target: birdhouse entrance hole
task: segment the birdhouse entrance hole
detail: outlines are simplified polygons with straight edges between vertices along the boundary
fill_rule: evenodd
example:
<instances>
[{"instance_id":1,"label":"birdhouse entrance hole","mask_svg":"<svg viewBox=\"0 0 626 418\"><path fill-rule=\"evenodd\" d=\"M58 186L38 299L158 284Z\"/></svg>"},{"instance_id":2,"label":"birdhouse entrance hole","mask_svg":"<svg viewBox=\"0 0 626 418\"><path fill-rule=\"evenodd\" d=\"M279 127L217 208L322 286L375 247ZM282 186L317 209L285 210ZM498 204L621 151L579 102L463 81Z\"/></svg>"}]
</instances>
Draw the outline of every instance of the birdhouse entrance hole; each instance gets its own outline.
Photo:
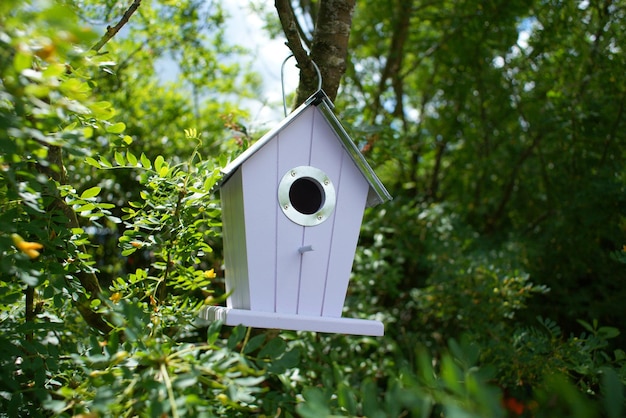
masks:
<instances>
[{"instance_id":1,"label":"birdhouse entrance hole","mask_svg":"<svg viewBox=\"0 0 626 418\"><path fill-rule=\"evenodd\" d=\"M304 214L309 215L316 213L322 206L324 198L321 186L318 182L310 178L300 178L291 185L289 192L289 199L294 209Z\"/></svg>"},{"instance_id":2,"label":"birdhouse entrance hole","mask_svg":"<svg viewBox=\"0 0 626 418\"><path fill-rule=\"evenodd\" d=\"M320 169L310 166L298 166L285 173L278 186L278 199L283 212L290 220L299 225L306 226L315 226L327 220L334 211L336 198L333 184L327 175Z\"/></svg>"}]
</instances>

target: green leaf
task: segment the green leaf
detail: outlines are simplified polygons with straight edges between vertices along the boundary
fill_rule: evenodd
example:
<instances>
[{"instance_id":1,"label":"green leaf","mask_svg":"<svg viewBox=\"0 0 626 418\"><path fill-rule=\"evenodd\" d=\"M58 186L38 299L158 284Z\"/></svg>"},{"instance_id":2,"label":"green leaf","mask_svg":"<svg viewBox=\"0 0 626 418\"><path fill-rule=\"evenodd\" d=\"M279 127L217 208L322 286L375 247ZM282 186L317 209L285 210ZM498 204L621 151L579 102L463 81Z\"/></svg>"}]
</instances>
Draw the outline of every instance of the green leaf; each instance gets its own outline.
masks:
<instances>
[{"instance_id":1,"label":"green leaf","mask_svg":"<svg viewBox=\"0 0 626 418\"><path fill-rule=\"evenodd\" d=\"M112 167L112 163L107 159L104 157L100 157L100 164L106 168L110 168Z\"/></svg>"},{"instance_id":2,"label":"green leaf","mask_svg":"<svg viewBox=\"0 0 626 418\"><path fill-rule=\"evenodd\" d=\"M265 334L260 334L250 339L244 348L243 352L244 354L248 354L252 352L258 348L265 342L265 338L266 338Z\"/></svg>"},{"instance_id":3,"label":"green leaf","mask_svg":"<svg viewBox=\"0 0 626 418\"><path fill-rule=\"evenodd\" d=\"M265 380L265 376L248 376L250 377L245 377L236 379L236 384L242 386L257 386L262 382Z\"/></svg>"},{"instance_id":4,"label":"green leaf","mask_svg":"<svg viewBox=\"0 0 626 418\"><path fill-rule=\"evenodd\" d=\"M355 416L357 413L357 408L356 397L355 395L349 386L341 382L338 385L338 400L339 406L346 409L346 410L351 416Z\"/></svg>"},{"instance_id":5,"label":"green leaf","mask_svg":"<svg viewBox=\"0 0 626 418\"><path fill-rule=\"evenodd\" d=\"M363 414L367 416L373 416L378 415L380 411L379 406L378 398L377 387L370 377L363 380L361 387L362 399L362 404Z\"/></svg>"},{"instance_id":6,"label":"green leaf","mask_svg":"<svg viewBox=\"0 0 626 418\"><path fill-rule=\"evenodd\" d=\"M191 386L195 385L197 382L197 375L193 373L184 373L186 374L181 374L177 376L173 383L173 386L178 389L184 389Z\"/></svg>"},{"instance_id":7,"label":"green leaf","mask_svg":"<svg viewBox=\"0 0 626 418\"><path fill-rule=\"evenodd\" d=\"M288 369L297 367L300 362L300 351L296 349L291 349L293 350L287 352L279 358L277 360L273 360L271 364L269 365L268 370L273 373L280 374L284 373Z\"/></svg>"},{"instance_id":8,"label":"green leaf","mask_svg":"<svg viewBox=\"0 0 626 418\"><path fill-rule=\"evenodd\" d=\"M91 90L88 84L84 82L77 78L69 78L61 83L59 87L62 92L70 98L76 100L80 101L85 100L89 97Z\"/></svg>"},{"instance_id":9,"label":"green leaf","mask_svg":"<svg viewBox=\"0 0 626 418\"><path fill-rule=\"evenodd\" d=\"M219 321L212 321L207 330L207 344L212 345L216 342L219 337L221 328L222 328L223 322L218 320Z\"/></svg>"},{"instance_id":10,"label":"green leaf","mask_svg":"<svg viewBox=\"0 0 626 418\"><path fill-rule=\"evenodd\" d=\"M29 272L33 274L29 274L27 271L24 271L20 272L19 277L26 285L31 286L37 286L39 283L39 279L35 273L36 272Z\"/></svg>"},{"instance_id":11,"label":"green leaf","mask_svg":"<svg viewBox=\"0 0 626 418\"><path fill-rule=\"evenodd\" d=\"M128 161L128 163L132 166L136 166L138 162L137 158L129 151L126 152L126 157Z\"/></svg>"},{"instance_id":12,"label":"green leaf","mask_svg":"<svg viewBox=\"0 0 626 418\"><path fill-rule=\"evenodd\" d=\"M246 327L239 325L233 329L231 334L228 339L227 345L229 349L234 350L239 342L241 342L245 336L246 332Z\"/></svg>"},{"instance_id":13,"label":"green leaf","mask_svg":"<svg viewBox=\"0 0 626 418\"><path fill-rule=\"evenodd\" d=\"M94 133L93 127L89 126L87 126L83 128L82 133L83 131L83 136L88 139L93 137L93 133Z\"/></svg>"},{"instance_id":14,"label":"green leaf","mask_svg":"<svg viewBox=\"0 0 626 418\"><path fill-rule=\"evenodd\" d=\"M150 161L147 156L143 153L142 153L140 157L140 161L142 166L147 169L149 169L153 166L152 165Z\"/></svg>"},{"instance_id":15,"label":"green leaf","mask_svg":"<svg viewBox=\"0 0 626 418\"><path fill-rule=\"evenodd\" d=\"M81 195L80 197L83 199L87 199L95 197L100 193L101 189L101 187L96 186L85 190Z\"/></svg>"},{"instance_id":16,"label":"green leaf","mask_svg":"<svg viewBox=\"0 0 626 418\"><path fill-rule=\"evenodd\" d=\"M105 120L109 119L115 115L115 111L110 102L105 101L101 101L89 105L89 107L97 119Z\"/></svg>"},{"instance_id":17,"label":"green leaf","mask_svg":"<svg viewBox=\"0 0 626 418\"><path fill-rule=\"evenodd\" d=\"M327 417L331 415L331 412L328 405L331 402L321 389L317 388L306 388L303 392L303 396L305 399L305 403L298 405L297 413L304 418L310 418Z\"/></svg>"},{"instance_id":18,"label":"green leaf","mask_svg":"<svg viewBox=\"0 0 626 418\"><path fill-rule=\"evenodd\" d=\"M605 339L609 339L614 338L620 335L620 330L614 327L603 326L598 329L598 336L603 338Z\"/></svg>"},{"instance_id":19,"label":"green leaf","mask_svg":"<svg viewBox=\"0 0 626 418\"><path fill-rule=\"evenodd\" d=\"M51 89L49 86L38 84L28 84L23 91L27 94L39 98L44 98L50 94ZM32 73L35 73L31 70L28 70Z\"/></svg>"},{"instance_id":20,"label":"green leaf","mask_svg":"<svg viewBox=\"0 0 626 418\"><path fill-rule=\"evenodd\" d=\"M66 65L61 63L53 63L48 66L43 72L43 76L47 78L56 78L62 76L67 70Z\"/></svg>"},{"instance_id":21,"label":"green leaf","mask_svg":"<svg viewBox=\"0 0 626 418\"><path fill-rule=\"evenodd\" d=\"M80 206L76 209L76 212L86 212L94 210L96 207L94 203L87 203L87 204Z\"/></svg>"},{"instance_id":22,"label":"green leaf","mask_svg":"<svg viewBox=\"0 0 626 418\"><path fill-rule=\"evenodd\" d=\"M123 122L117 122L119 123L112 124L107 126L106 129L107 132L117 134L121 133L125 130L126 126Z\"/></svg>"},{"instance_id":23,"label":"green leaf","mask_svg":"<svg viewBox=\"0 0 626 418\"><path fill-rule=\"evenodd\" d=\"M13 67L17 72L21 72L26 69L31 68L32 64L32 56L23 51L18 50L13 60Z\"/></svg>"},{"instance_id":24,"label":"green leaf","mask_svg":"<svg viewBox=\"0 0 626 418\"><path fill-rule=\"evenodd\" d=\"M116 205L109 203L97 203L96 206L97 208L102 209L111 209L116 207Z\"/></svg>"},{"instance_id":25,"label":"green leaf","mask_svg":"<svg viewBox=\"0 0 626 418\"><path fill-rule=\"evenodd\" d=\"M114 158L118 165L123 166L125 166L126 160L123 154L117 151L114 154Z\"/></svg>"},{"instance_id":26,"label":"green leaf","mask_svg":"<svg viewBox=\"0 0 626 418\"><path fill-rule=\"evenodd\" d=\"M158 155L154 161L154 166L155 170L157 173L160 172L161 169L164 163L164 159L163 156L159 155Z\"/></svg>"},{"instance_id":27,"label":"green leaf","mask_svg":"<svg viewBox=\"0 0 626 418\"><path fill-rule=\"evenodd\" d=\"M624 416L624 386L615 370L605 366L602 370L602 378L601 387L604 405L608 418L616 418Z\"/></svg>"},{"instance_id":28,"label":"green leaf","mask_svg":"<svg viewBox=\"0 0 626 418\"><path fill-rule=\"evenodd\" d=\"M98 161L91 157L86 157L85 160L86 163L97 168L101 168L102 167Z\"/></svg>"},{"instance_id":29,"label":"green leaf","mask_svg":"<svg viewBox=\"0 0 626 418\"><path fill-rule=\"evenodd\" d=\"M275 359L281 356L284 352L286 348L286 344L285 341L278 337L275 337L268 342L261 350L258 355L261 358L268 357L272 359Z\"/></svg>"}]
</instances>

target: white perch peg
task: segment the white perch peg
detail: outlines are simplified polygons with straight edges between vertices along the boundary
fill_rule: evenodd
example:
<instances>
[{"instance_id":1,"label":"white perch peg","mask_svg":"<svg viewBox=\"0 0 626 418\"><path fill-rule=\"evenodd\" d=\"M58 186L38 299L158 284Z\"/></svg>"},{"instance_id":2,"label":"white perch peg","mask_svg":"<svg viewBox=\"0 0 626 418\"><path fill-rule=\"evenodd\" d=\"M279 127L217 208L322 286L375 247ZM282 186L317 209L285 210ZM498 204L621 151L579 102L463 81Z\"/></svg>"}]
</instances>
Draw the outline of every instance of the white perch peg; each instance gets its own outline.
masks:
<instances>
[{"instance_id":1,"label":"white perch peg","mask_svg":"<svg viewBox=\"0 0 626 418\"><path fill-rule=\"evenodd\" d=\"M314 251L314 249L312 245L307 245L299 248L298 251L301 255L302 254L306 252Z\"/></svg>"}]
</instances>

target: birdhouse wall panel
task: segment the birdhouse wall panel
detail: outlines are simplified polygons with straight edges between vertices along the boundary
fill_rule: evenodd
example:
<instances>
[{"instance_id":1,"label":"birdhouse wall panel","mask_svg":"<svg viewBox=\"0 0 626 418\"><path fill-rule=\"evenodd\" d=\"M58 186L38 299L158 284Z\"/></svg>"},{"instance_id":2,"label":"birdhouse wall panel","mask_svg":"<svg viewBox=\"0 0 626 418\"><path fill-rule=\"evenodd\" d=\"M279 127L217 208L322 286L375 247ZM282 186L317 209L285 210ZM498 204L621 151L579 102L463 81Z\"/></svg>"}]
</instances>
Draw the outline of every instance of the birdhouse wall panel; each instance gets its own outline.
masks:
<instances>
[{"instance_id":1,"label":"birdhouse wall panel","mask_svg":"<svg viewBox=\"0 0 626 418\"><path fill-rule=\"evenodd\" d=\"M301 259L301 255L297 250L302 246L303 236L303 227L294 224L290 225L286 222L279 222L279 226L278 230L281 237L277 246L277 262L278 266L276 288L276 312L294 314L298 312L298 297L300 285ZM290 230L294 232L284 232Z\"/></svg>"},{"instance_id":2,"label":"birdhouse wall panel","mask_svg":"<svg viewBox=\"0 0 626 418\"><path fill-rule=\"evenodd\" d=\"M300 280L298 295L298 309L296 313L315 316L321 316L324 296L324 288L330 250L330 239L332 236L332 228L334 216L333 216L321 224L316 226L303 228L304 232L303 246L311 245L314 250L300 254L301 268L299 280Z\"/></svg>"},{"instance_id":3,"label":"birdhouse wall panel","mask_svg":"<svg viewBox=\"0 0 626 418\"><path fill-rule=\"evenodd\" d=\"M312 133L312 142L310 152L310 165L318 168L327 173L336 186L342 169L342 162L345 151L336 137L335 133L328 124L323 115L315 108L313 108Z\"/></svg>"},{"instance_id":4,"label":"birdhouse wall panel","mask_svg":"<svg viewBox=\"0 0 626 418\"><path fill-rule=\"evenodd\" d=\"M333 211L332 217L317 226L305 228L304 245L312 245L314 251L303 253L300 280L298 311L299 314L322 316L326 281L336 218L336 211ZM309 165L320 169L326 173L336 190L341 181L342 157L345 152L321 113L315 109L312 122L312 141L310 151L310 160Z\"/></svg>"},{"instance_id":5,"label":"birdhouse wall panel","mask_svg":"<svg viewBox=\"0 0 626 418\"><path fill-rule=\"evenodd\" d=\"M276 200L276 193L277 175L275 162L277 151L277 141L272 141L260 150L242 166L245 198L244 205L246 228L248 278L251 297L250 301L251 309L256 311L275 312L275 295L277 264L276 250L277 234L277 220L278 210Z\"/></svg>"},{"instance_id":6,"label":"birdhouse wall panel","mask_svg":"<svg viewBox=\"0 0 626 418\"><path fill-rule=\"evenodd\" d=\"M298 312L301 266L301 260L302 256L298 250L304 245L304 227L293 222L284 215L276 202L276 211L278 211L277 234L277 270L276 293L276 312L294 314ZM277 167L278 178L274 185L273 198L277 203L277 197L276 193L278 182L283 175L293 168L298 166L309 165L309 158L312 134L312 121L314 109L310 108L277 135L277 143L278 149L275 166Z\"/></svg>"},{"instance_id":7,"label":"birdhouse wall panel","mask_svg":"<svg viewBox=\"0 0 626 418\"><path fill-rule=\"evenodd\" d=\"M337 203L335 211L336 221L334 225L334 231L328 266L322 315L328 317L340 317L342 312L355 253L363 214L366 203L369 185L348 155L344 153L343 158L341 177L337 192Z\"/></svg>"},{"instance_id":8,"label":"birdhouse wall panel","mask_svg":"<svg viewBox=\"0 0 626 418\"><path fill-rule=\"evenodd\" d=\"M227 307L246 309L250 309L250 294L248 284L248 271L245 224L244 220L242 179L241 170L238 170L221 188L223 232L223 240L226 272L226 291L231 294L227 301Z\"/></svg>"}]
</instances>

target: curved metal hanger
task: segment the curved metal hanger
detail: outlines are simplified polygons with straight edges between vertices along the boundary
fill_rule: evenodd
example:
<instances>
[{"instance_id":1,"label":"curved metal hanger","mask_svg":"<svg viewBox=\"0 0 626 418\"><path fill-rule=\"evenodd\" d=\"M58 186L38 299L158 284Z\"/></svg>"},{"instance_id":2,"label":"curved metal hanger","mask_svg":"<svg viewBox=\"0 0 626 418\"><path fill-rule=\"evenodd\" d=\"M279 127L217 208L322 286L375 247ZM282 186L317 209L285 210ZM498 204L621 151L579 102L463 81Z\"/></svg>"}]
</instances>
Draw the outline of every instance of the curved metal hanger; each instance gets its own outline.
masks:
<instances>
[{"instance_id":1,"label":"curved metal hanger","mask_svg":"<svg viewBox=\"0 0 626 418\"><path fill-rule=\"evenodd\" d=\"M295 55L291 54L285 58L281 66L281 87L283 103L284 116L287 117L287 111L286 98L284 84L284 67L287 61ZM312 59L311 61L316 71L318 79L318 91L322 89L322 78L320 70L316 63Z\"/></svg>"}]
</instances>

